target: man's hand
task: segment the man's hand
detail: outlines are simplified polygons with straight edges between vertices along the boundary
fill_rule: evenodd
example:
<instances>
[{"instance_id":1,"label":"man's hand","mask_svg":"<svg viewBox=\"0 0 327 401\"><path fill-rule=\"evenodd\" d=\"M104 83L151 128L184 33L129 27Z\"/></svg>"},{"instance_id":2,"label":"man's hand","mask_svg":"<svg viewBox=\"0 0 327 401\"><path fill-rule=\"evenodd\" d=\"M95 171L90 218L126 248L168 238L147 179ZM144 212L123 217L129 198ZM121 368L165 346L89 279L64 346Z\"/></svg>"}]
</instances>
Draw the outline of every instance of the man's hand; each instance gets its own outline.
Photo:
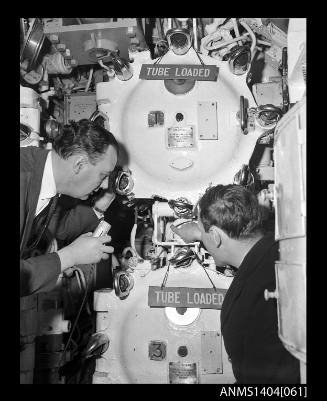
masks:
<instances>
[{"instance_id":1,"label":"man's hand","mask_svg":"<svg viewBox=\"0 0 327 401\"><path fill-rule=\"evenodd\" d=\"M104 245L112 239L109 235L105 235L98 237L93 237L91 232L80 236L69 245L61 249L57 252L61 261L61 270L65 270L66 268L71 267L78 264L82 264L97 263L102 259L108 259L109 253L113 253L114 249L112 246Z\"/></svg>"},{"instance_id":2,"label":"man's hand","mask_svg":"<svg viewBox=\"0 0 327 401\"><path fill-rule=\"evenodd\" d=\"M201 232L197 223L193 222L186 222L179 227L175 227L173 224L169 227L173 232L182 238L185 243L189 243L199 241L201 241Z\"/></svg>"}]
</instances>

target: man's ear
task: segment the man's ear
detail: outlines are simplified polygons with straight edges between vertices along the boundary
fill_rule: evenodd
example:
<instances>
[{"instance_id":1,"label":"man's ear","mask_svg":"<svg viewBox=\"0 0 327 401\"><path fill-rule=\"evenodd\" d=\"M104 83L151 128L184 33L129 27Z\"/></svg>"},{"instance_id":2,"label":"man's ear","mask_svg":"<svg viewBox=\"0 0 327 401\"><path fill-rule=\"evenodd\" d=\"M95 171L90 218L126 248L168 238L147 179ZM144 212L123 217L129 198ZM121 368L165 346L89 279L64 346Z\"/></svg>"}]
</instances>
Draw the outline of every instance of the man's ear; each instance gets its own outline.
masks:
<instances>
[{"instance_id":1,"label":"man's ear","mask_svg":"<svg viewBox=\"0 0 327 401\"><path fill-rule=\"evenodd\" d=\"M73 162L73 172L76 174L80 173L80 172L88 163L88 161L85 155L76 155L76 156Z\"/></svg>"},{"instance_id":2,"label":"man's ear","mask_svg":"<svg viewBox=\"0 0 327 401\"><path fill-rule=\"evenodd\" d=\"M217 248L219 248L221 244L222 240L221 235L219 230L217 226L212 225L209 229L209 233L212 239L216 245Z\"/></svg>"}]
</instances>

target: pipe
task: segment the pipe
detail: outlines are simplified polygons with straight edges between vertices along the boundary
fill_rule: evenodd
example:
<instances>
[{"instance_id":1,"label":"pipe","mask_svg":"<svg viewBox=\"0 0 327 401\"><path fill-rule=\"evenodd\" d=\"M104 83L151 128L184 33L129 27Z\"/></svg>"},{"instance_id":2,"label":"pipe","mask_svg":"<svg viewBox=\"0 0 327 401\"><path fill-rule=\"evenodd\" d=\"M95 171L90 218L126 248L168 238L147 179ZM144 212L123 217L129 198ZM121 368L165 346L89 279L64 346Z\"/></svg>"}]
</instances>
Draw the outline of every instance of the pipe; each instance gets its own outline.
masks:
<instances>
[{"instance_id":1,"label":"pipe","mask_svg":"<svg viewBox=\"0 0 327 401\"><path fill-rule=\"evenodd\" d=\"M168 18L168 30L172 28L172 18Z\"/></svg>"},{"instance_id":2,"label":"pipe","mask_svg":"<svg viewBox=\"0 0 327 401\"><path fill-rule=\"evenodd\" d=\"M85 88L85 92L88 92L91 82L93 74L93 66L90 70L89 77L87 84Z\"/></svg>"},{"instance_id":3,"label":"pipe","mask_svg":"<svg viewBox=\"0 0 327 401\"><path fill-rule=\"evenodd\" d=\"M246 29L250 36L252 40L251 49L251 61L252 61L254 54L254 49L256 45L256 37L252 30L250 28L245 22L241 21L240 20L240 24Z\"/></svg>"},{"instance_id":4,"label":"pipe","mask_svg":"<svg viewBox=\"0 0 327 401\"><path fill-rule=\"evenodd\" d=\"M249 34L250 33L246 33L241 36L237 38L232 39L219 44L215 45L208 46L208 43L213 40L212 37L207 40L203 45L203 47L207 50L211 51L212 50L216 50L224 47L232 43L236 42L240 40L246 39Z\"/></svg>"},{"instance_id":5,"label":"pipe","mask_svg":"<svg viewBox=\"0 0 327 401\"><path fill-rule=\"evenodd\" d=\"M20 30L22 37L22 41L24 42L26 35L25 23L24 18L20 18Z\"/></svg>"},{"instance_id":6,"label":"pipe","mask_svg":"<svg viewBox=\"0 0 327 401\"><path fill-rule=\"evenodd\" d=\"M239 32L236 18L232 18L232 20L234 28L235 36L238 38L240 36ZM240 45L241 47L242 43L241 41L237 43L239 44L237 45Z\"/></svg>"},{"instance_id":7,"label":"pipe","mask_svg":"<svg viewBox=\"0 0 327 401\"><path fill-rule=\"evenodd\" d=\"M273 45L269 42L262 40L257 40L258 45L259 44L262 44L267 46L271 46Z\"/></svg>"},{"instance_id":8,"label":"pipe","mask_svg":"<svg viewBox=\"0 0 327 401\"><path fill-rule=\"evenodd\" d=\"M194 40L195 50L198 51L198 47L197 32L197 25L196 18L193 18L193 30Z\"/></svg>"},{"instance_id":9,"label":"pipe","mask_svg":"<svg viewBox=\"0 0 327 401\"><path fill-rule=\"evenodd\" d=\"M104 64L102 60L98 60L99 65L104 69L107 70L107 74L109 78L111 78L115 76L115 73L114 69L109 67Z\"/></svg>"},{"instance_id":10,"label":"pipe","mask_svg":"<svg viewBox=\"0 0 327 401\"><path fill-rule=\"evenodd\" d=\"M111 70L108 66L104 65L103 61L100 59L99 58L98 62L100 66L104 69L108 70L109 72Z\"/></svg>"},{"instance_id":11,"label":"pipe","mask_svg":"<svg viewBox=\"0 0 327 401\"><path fill-rule=\"evenodd\" d=\"M136 205L135 210L135 219L133 227L131 231L130 237L130 241L131 247L135 252L136 256L140 259L143 259L138 253L136 249L135 243L137 227L137 215L138 209Z\"/></svg>"}]
</instances>

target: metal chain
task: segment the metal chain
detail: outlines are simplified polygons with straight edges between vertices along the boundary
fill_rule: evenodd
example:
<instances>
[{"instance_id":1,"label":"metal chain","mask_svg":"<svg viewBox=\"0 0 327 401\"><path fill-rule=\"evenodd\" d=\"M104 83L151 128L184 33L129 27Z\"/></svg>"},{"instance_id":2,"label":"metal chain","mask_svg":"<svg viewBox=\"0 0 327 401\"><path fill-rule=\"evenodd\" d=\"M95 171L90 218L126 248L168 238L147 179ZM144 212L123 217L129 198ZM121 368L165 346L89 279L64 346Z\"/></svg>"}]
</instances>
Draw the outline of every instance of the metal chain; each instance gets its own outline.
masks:
<instances>
[{"instance_id":1,"label":"metal chain","mask_svg":"<svg viewBox=\"0 0 327 401\"><path fill-rule=\"evenodd\" d=\"M199 55L199 53L193 46L193 50L194 49L196 54L200 61L202 65L202 66L206 66L205 65L203 61Z\"/></svg>"},{"instance_id":2,"label":"metal chain","mask_svg":"<svg viewBox=\"0 0 327 401\"><path fill-rule=\"evenodd\" d=\"M203 269L206 274L212 285L215 290L216 292L217 290L213 282L208 274L206 269L203 264L200 258L197 254L198 253L194 252L195 255L197 260Z\"/></svg>"},{"instance_id":3,"label":"metal chain","mask_svg":"<svg viewBox=\"0 0 327 401\"><path fill-rule=\"evenodd\" d=\"M170 266L170 262L168 262L168 267L164 277L163 281L161 285L161 290L165 287L167 280L169 272Z\"/></svg>"},{"instance_id":4,"label":"metal chain","mask_svg":"<svg viewBox=\"0 0 327 401\"><path fill-rule=\"evenodd\" d=\"M159 64L163 57L167 54L171 47L169 47L166 53L165 53L156 60L153 64Z\"/></svg>"}]
</instances>

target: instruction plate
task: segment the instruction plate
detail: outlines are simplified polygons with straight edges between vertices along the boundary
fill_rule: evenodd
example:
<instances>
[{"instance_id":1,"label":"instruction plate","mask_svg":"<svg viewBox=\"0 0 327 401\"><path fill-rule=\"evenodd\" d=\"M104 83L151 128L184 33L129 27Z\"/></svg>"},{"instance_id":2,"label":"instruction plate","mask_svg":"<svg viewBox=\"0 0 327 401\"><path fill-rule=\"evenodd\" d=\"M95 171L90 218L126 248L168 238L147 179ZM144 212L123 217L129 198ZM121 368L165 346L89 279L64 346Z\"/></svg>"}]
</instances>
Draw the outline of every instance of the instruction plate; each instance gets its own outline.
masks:
<instances>
[{"instance_id":1,"label":"instruction plate","mask_svg":"<svg viewBox=\"0 0 327 401\"><path fill-rule=\"evenodd\" d=\"M177 126L175 127L171 127L167 129L167 147L170 148L194 148L195 146L195 130L193 126Z\"/></svg>"},{"instance_id":2,"label":"instruction plate","mask_svg":"<svg viewBox=\"0 0 327 401\"><path fill-rule=\"evenodd\" d=\"M197 372L197 368L196 363L189 363L173 362L169 362L169 383L172 384L196 384L198 383Z\"/></svg>"}]
</instances>

